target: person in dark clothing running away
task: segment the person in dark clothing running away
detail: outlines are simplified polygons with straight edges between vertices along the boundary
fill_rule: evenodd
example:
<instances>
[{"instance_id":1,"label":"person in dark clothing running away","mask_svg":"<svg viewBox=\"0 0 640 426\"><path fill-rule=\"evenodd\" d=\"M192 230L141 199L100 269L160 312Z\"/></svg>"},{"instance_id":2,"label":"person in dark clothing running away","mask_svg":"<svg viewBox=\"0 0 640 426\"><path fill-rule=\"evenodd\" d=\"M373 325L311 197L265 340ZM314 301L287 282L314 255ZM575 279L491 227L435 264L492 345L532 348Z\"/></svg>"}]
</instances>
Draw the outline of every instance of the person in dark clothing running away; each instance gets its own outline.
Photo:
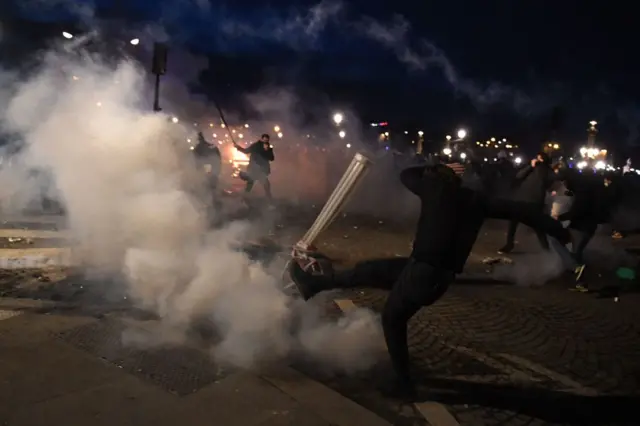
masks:
<instances>
[{"instance_id":1,"label":"person in dark clothing running away","mask_svg":"<svg viewBox=\"0 0 640 426\"><path fill-rule=\"evenodd\" d=\"M212 143L210 143L205 139L203 134L199 131L198 136L198 143L194 149L194 154L196 158L196 162L198 169L204 172L206 176L207 189L211 198L213 208L218 209L220 205L217 192L222 161L220 151L218 147Z\"/></svg>"},{"instance_id":2,"label":"person in dark clothing running away","mask_svg":"<svg viewBox=\"0 0 640 426\"><path fill-rule=\"evenodd\" d=\"M581 281L585 268L584 251L596 232L598 225L608 223L611 218L611 213L618 201L618 195L616 189L612 184L611 176L606 175L602 181L593 182L590 178L582 176L567 180L567 185L573 196L573 202L571 208L566 212L558 216L559 221L569 221L568 228L572 230L574 234L571 254L567 257L567 249L557 246L557 242L553 242L556 250L563 259L568 269L574 269L577 291L588 291L587 286Z\"/></svg>"},{"instance_id":3,"label":"person in dark clothing running away","mask_svg":"<svg viewBox=\"0 0 640 426\"><path fill-rule=\"evenodd\" d=\"M382 389L385 395L395 397L412 397L414 390L410 375L409 356L407 340L407 322L421 307L433 304L444 294L456 275L462 271L484 221L488 217L516 220L559 239L563 243L568 242L569 234L559 222L533 208L529 204L506 200L493 200L486 198L482 192L469 189L461 177L465 175L458 167L439 164L408 168L401 173L401 182L421 199L421 209L412 251L409 258L380 259L360 262L351 270L323 275L315 275L302 269L298 262L291 262L289 271L303 298L307 300L320 292L337 288L368 287L374 286L390 291L382 315L382 323L385 339L396 379L388 388Z\"/></svg>"},{"instance_id":4,"label":"person in dark clothing running away","mask_svg":"<svg viewBox=\"0 0 640 426\"><path fill-rule=\"evenodd\" d=\"M240 176L246 183L245 192L249 193L252 189L256 181L262 183L268 200L272 202L272 197L271 188L269 180L269 176L271 172L270 162L274 161L274 156L273 149L270 143L270 136L267 134L263 134L260 140L252 144L245 149L234 142L234 147L243 153L248 155L250 159L246 172L242 172Z\"/></svg>"},{"instance_id":5,"label":"person in dark clothing running away","mask_svg":"<svg viewBox=\"0 0 640 426\"><path fill-rule=\"evenodd\" d=\"M546 192L554 181L555 176L549 164L549 158L546 154L541 152L532 160L530 165L526 166L516 174L516 181L520 181L519 186L516 190L514 200L529 203L532 209L543 212L545 207ZM501 254L506 254L513 251L515 244L515 236L519 222L514 220L509 223L507 233L507 243L498 252ZM536 235L543 249L548 251L549 247L547 239L544 233L537 231Z\"/></svg>"}]
</instances>

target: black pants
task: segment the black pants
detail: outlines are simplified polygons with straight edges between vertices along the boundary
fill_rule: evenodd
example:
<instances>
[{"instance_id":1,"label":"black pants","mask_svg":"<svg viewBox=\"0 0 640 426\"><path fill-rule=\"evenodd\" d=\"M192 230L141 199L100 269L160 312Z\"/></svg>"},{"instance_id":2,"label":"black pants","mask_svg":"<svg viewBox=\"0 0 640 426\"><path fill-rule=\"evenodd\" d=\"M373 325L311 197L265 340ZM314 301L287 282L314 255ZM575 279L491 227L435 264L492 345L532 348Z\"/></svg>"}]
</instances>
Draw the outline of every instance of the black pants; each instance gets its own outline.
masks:
<instances>
[{"instance_id":1,"label":"black pants","mask_svg":"<svg viewBox=\"0 0 640 426\"><path fill-rule=\"evenodd\" d=\"M256 182L258 181L262 182L264 189L266 197L270 200L272 199L271 186L267 175L257 177L253 177L248 173L241 173L240 178L246 182L245 191L247 193L251 192Z\"/></svg>"},{"instance_id":2,"label":"black pants","mask_svg":"<svg viewBox=\"0 0 640 426\"><path fill-rule=\"evenodd\" d=\"M513 247L515 243L515 236L519 222L517 221L510 221L508 226L507 235L507 239L506 246ZM542 232L535 230L534 231L540 243L541 247L545 250L549 250L549 244L546 235Z\"/></svg>"},{"instance_id":3,"label":"black pants","mask_svg":"<svg viewBox=\"0 0 640 426\"><path fill-rule=\"evenodd\" d=\"M575 235L574 240L572 244L573 251L573 255L575 260L578 265L584 265L584 252L587 246L595 234L595 230L575 230Z\"/></svg>"},{"instance_id":4,"label":"black pants","mask_svg":"<svg viewBox=\"0 0 640 426\"><path fill-rule=\"evenodd\" d=\"M433 304L443 295L454 278L454 273L437 269L425 263L409 258L393 258L365 261L359 263L351 270L336 274L334 283L336 287L369 287L385 289L390 291L382 313L382 324L386 343L393 367L399 379L406 382L410 381L409 354L407 336L407 324L410 318L414 316L421 307Z\"/></svg>"}]
</instances>

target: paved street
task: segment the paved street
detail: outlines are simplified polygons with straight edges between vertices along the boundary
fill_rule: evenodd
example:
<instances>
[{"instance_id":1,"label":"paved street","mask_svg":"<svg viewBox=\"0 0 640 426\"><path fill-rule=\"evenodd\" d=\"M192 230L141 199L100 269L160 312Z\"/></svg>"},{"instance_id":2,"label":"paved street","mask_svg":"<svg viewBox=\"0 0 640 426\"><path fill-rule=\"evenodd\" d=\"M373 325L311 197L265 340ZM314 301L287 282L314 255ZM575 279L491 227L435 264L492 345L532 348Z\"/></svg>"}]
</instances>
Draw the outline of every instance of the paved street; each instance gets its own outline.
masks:
<instances>
[{"instance_id":1,"label":"paved street","mask_svg":"<svg viewBox=\"0 0 640 426\"><path fill-rule=\"evenodd\" d=\"M0 314L0 347L2 358L0 373L0 424L13 426L78 425L209 425L213 424L246 426L253 425L286 425L319 426L364 424L390 426L387 422L332 390L287 367L271 367L258 374L222 368L213 364L209 354L191 347L133 348L122 344L123 332L145 333L149 322L132 320L124 315L113 314L98 318L57 309L31 302L3 299Z\"/></svg>"},{"instance_id":2,"label":"paved street","mask_svg":"<svg viewBox=\"0 0 640 426\"><path fill-rule=\"evenodd\" d=\"M387 421L397 425L457 425L635 424L640 376L639 295L624 292L617 301L566 291L570 281L560 279L544 286L505 285L494 280L494 271L480 261L503 243L502 224L487 224L462 278L439 303L420 312L410 325L411 353L420 385L420 403L408 404L382 399L374 386L389 374L385 363L355 377L328 376L304 364L251 374L215 366L207 354L194 347L135 350L121 345L123 330L144 330L154 324L154 316L136 311L111 291L109 299L86 288L84 281L66 269L5 271L0 284L0 346L5 367L0 370L0 420L10 425L81 424L173 424L186 419L194 425L218 419L223 424L317 424L356 425ZM411 224L399 224L347 215L323 234L318 246L343 267L365 258L406 255L409 250ZM606 234L599 238L590 255L595 264L587 278L597 287L615 280L610 260L622 256L619 250L640 247L632 237L612 245ZM337 316L356 305L380 311L386 296L384 292L362 289L335 293L325 308L327 316ZM519 253L513 256L520 275L538 274L548 265L525 228L518 233ZM294 227L286 217L273 219L269 238L284 246L295 241L313 213L298 216Z\"/></svg>"}]
</instances>

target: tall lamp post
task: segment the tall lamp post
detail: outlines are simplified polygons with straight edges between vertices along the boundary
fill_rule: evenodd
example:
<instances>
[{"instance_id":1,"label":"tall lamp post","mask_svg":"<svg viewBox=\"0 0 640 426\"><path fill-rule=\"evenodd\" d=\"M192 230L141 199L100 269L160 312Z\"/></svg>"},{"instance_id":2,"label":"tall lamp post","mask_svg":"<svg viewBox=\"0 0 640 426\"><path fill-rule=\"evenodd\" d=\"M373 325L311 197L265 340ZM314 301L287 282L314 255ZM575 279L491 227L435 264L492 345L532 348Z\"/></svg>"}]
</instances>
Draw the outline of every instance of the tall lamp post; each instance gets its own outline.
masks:
<instances>
[{"instance_id":1,"label":"tall lamp post","mask_svg":"<svg viewBox=\"0 0 640 426\"><path fill-rule=\"evenodd\" d=\"M161 76L166 74L168 54L168 46L164 43L155 42L154 44L152 64L152 72L155 76L154 99L153 109L156 113L162 111L159 101L160 91L160 80ZM130 44L136 45L139 43L139 39L133 39Z\"/></svg>"}]
</instances>

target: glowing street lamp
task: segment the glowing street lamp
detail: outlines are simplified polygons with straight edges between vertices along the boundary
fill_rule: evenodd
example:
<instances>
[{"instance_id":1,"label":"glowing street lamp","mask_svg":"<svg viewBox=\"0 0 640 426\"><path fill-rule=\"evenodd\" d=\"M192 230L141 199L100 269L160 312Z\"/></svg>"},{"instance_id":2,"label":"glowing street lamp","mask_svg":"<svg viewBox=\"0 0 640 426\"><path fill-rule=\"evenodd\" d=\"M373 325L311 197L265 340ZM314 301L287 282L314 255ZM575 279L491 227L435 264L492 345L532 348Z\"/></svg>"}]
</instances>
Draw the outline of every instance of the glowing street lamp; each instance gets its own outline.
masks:
<instances>
[{"instance_id":1,"label":"glowing street lamp","mask_svg":"<svg viewBox=\"0 0 640 426\"><path fill-rule=\"evenodd\" d=\"M421 129L419 132L418 130L418 135L419 137L423 137L424 133Z\"/></svg>"},{"instance_id":2,"label":"glowing street lamp","mask_svg":"<svg viewBox=\"0 0 640 426\"><path fill-rule=\"evenodd\" d=\"M283 137L283 133L279 132L277 134L278 138L282 138Z\"/></svg>"},{"instance_id":3,"label":"glowing street lamp","mask_svg":"<svg viewBox=\"0 0 640 426\"><path fill-rule=\"evenodd\" d=\"M281 129L280 128L277 124L274 128L274 132L279 133Z\"/></svg>"},{"instance_id":4,"label":"glowing street lamp","mask_svg":"<svg viewBox=\"0 0 640 426\"><path fill-rule=\"evenodd\" d=\"M518 165L522 163L522 158L520 157L516 157L514 160L517 165L518 163Z\"/></svg>"},{"instance_id":5,"label":"glowing street lamp","mask_svg":"<svg viewBox=\"0 0 640 426\"><path fill-rule=\"evenodd\" d=\"M589 125L590 124L593 128L594 127L598 124L597 121L590 121Z\"/></svg>"},{"instance_id":6,"label":"glowing street lamp","mask_svg":"<svg viewBox=\"0 0 640 426\"><path fill-rule=\"evenodd\" d=\"M62 36L67 39L73 39L74 35L70 33L65 31L66 32L62 32Z\"/></svg>"},{"instance_id":7,"label":"glowing street lamp","mask_svg":"<svg viewBox=\"0 0 640 426\"><path fill-rule=\"evenodd\" d=\"M342 129L339 133L339 137L343 139L346 137L346 132L343 130Z\"/></svg>"},{"instance_id":8,"label":"glowing street lamp","mask_svg":"<svg viewBox=\"0 0 640 426\"><path fill-rule=\"evenodd\" d=\"M179 121L180 120L176 117L172 117L172 122L177 124Z\"/></svg>"},{"instance_id":9,"label":"glowing street lamp","mask_svg":"<svg viewBox=\"0 0 640 426\"><path fill-rule=\"evenodd\" d=\"M458 139L464 139L467 135L467 131L463 129L459 129L461 130L458 130L457 135Z\"/></svg>"},{"instance_id":10,"label":"glowing street lamp","mask_svg":"<svg viewBox=\"0 0 640 426\"><path fill-rule=\"evenodd\" d=\"M139 45L140 41L138 38L133 38L135 39L130 40L130 44L134 46L135 46Z\"/></svg>"},{"instance_id":11,"label":"glowing street lamp","mask_svg":"<svg viewBox=\"0 0 640 426\"><path fill-rule=\"evenodd\" d=\"M339 113L335 113L333 116L333 120L336 125L340 125L342 123L344 119L343 114Z\"/></svg>"},{"instance_id":12,"label":"glowing street lamp","mask_svg":"<svg viewBox=\"0 0 640 426\"><path fill-rule=\"evenodd\" d=\"M446 140L449 141L453 138L449 135L446 135Z\"/></svg>"},{"instance_id":13,"label":"glowing street lamp","mask_svg":"<svg viewBox=\"0 0 640 426\"><path fill-rule=\"evenodd\" d=\"M460 158L463 160L465 160L467 156L467 154L463 152L460 154Z\"/></svg>"},{"instance_id":14,"label":"glowing street lamp","mask_svg":"<svg viewBox=\"0 0 640 426\"><path fill-rule=\"evenodd\" d=\"M444 148L443 151L444 155L448 155L447 156L451 155L452 151L450 148Z\"/></svg>"},{"instance_id":15,"label":"glowing street lamp","mask_svg":"<svg viewBox=\"0 0 640 426\"><path fill-rule=\"evenodd\" d=\"M348 148L351 148L351 144L346 144L347 149Z\"/></svg>"}]
</instances>

